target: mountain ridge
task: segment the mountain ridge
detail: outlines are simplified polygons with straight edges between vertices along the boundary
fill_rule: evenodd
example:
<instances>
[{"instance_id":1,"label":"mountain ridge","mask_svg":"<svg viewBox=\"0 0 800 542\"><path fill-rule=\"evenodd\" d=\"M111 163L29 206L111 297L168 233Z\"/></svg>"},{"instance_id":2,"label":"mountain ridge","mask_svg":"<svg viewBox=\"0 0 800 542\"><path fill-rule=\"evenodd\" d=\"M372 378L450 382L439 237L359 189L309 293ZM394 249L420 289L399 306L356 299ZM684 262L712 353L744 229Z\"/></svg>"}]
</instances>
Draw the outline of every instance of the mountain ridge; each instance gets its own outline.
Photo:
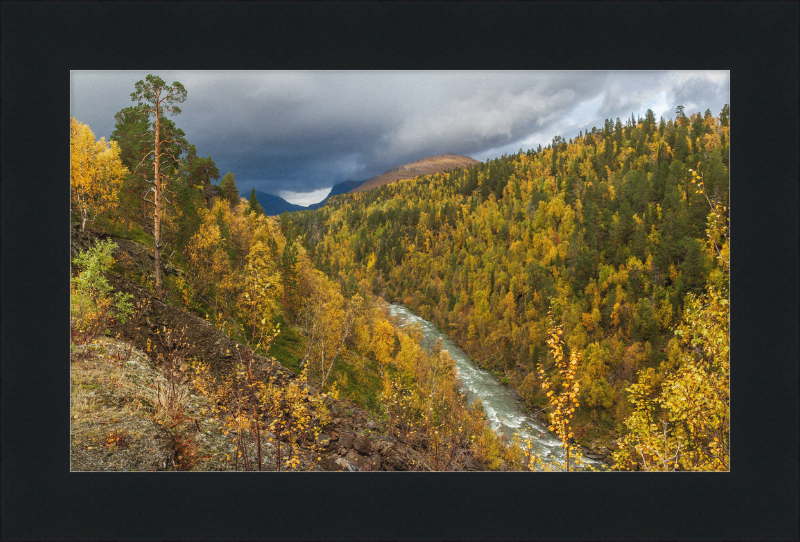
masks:
<instances>
[{"instance_id":1,"label":"mountain ridge","mask_svg":"<svg viewBox=\"0 0 800 542\"><path fill-rule=\"evenodd\" d=\"M333 196L346 193L353 188L363 184L364 181L358 180L354 181L344 181L333 186L329 194L322 201L307 206L303 206L291 203L279 196L256 190L255 192L258 202L264 209L266 215L271 216L279 215L286 211L291 212L295 211L314 210L319 208L326 204L329 199ZM243 198L248 196L242 193Z\"/></svg>"},{"instance_id":2,"label":"mountain ridge","mask_svg":"<svg viewBox=\"0 0 800 542\"><path fill-rule=\"evenodd\" d=\"M364 181L345 181L335 184L325 199L320 202L307 206L303 206L291 203L279 196L256 190L256 198L268 216L279 215L286 211L291 212L309 210L315 210L325 205L330 198L336 195L359 192L401 180L410 179L422 175L440 173L450 169L469 167L480 162L470 157L451 153L431 156L412 162L393 167L380 174Z\"/></svg>"},{"instance_id":3,"label":"mountain ridge","mask_svg":"<svg viewBox=\"0 0 800 542\"><path fill-rule=\"evenodd\" d=\"M431 156L416 161L391 168L382 173L369 179L348 193L360 192L401 180L413 178L418 176L439 173L451 169L469 167L481 162L470 157L451 153L441 155Z\"/></svg>"}]
</instances>

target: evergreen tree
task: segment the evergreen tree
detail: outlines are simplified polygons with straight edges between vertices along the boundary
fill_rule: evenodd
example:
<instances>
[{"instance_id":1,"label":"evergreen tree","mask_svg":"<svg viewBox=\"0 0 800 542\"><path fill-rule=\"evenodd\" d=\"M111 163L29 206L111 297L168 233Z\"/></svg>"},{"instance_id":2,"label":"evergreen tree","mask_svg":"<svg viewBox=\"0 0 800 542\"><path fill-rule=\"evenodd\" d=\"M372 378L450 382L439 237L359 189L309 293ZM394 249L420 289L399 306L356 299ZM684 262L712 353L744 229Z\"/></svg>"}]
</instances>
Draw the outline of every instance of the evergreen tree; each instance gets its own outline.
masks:
<instances>
[{"instance_id":1,"label":"evergreen tree","mask_svg":"<svg viewBox=\"0 0 800 542\"><path fill-rule=\"evenodd\" d=\"M725 127L729 126L730 107L729 104L725 104L722 109L720 115L720 124Z\"/></svg>"},{"instance_id":2,"label":"evergreen tree","mask_svg":"<svg viewBox=\"0 0 800 542\"><path fill-rule=\"evenodd\" d=\"M152 187L152 203L154 207L153 230L154 239L155 285L157 298L161 298L162 292L161 269L161 224L164 212L162 205L166 186L164 175L166 172L167 178L177 169L178 155L174 151L176 147L181 150L185 149L184 133L176 128L174 124L163 116L168 114L177 115L182 111L176 104L185 102L187 93L182 84L176 81L169 85L157 76L149 75L135 84L135 90L131 95L132 100L138 102L139 109L149 117L153 116L153 172Z\"/></svg>"},{"instance_id":3,"label":"evergreen tree","mask_svg":"<svg viewBox=\"0 0 800 542\"><path fill-rule=\"evenodd\" d=\"M255 213L258 215L264 215L265 213L264 209L259 203L254 188L252 188L248 201L248 206L247 213Z\"/></svg>"},{"instance_id":4,"label":"evergreen tree","mask_svg":"<svg viewBox=\"0 0 800 542\"><path fill-rule=\"evenodd\" d=\"M297 268L298 259L297 252L297 247L291 237L287 237L283 252L281 256L280 267L283 295L283 305L289 320L292 321L296 318L299 308L299 274Z\"/></svg>"},{"instance_id":5,"label":"evergreen tree","mask_svg":"<svg viewBox=\"0 0 800 542\"><path fill-rule=\"evenodd\" d=\"M239 205L240 197L239 192L235 180L235 176L232 172L227 172L220 183L219 189L221 196L227 200L233 206Z\"/></svg>"}]
</instances>

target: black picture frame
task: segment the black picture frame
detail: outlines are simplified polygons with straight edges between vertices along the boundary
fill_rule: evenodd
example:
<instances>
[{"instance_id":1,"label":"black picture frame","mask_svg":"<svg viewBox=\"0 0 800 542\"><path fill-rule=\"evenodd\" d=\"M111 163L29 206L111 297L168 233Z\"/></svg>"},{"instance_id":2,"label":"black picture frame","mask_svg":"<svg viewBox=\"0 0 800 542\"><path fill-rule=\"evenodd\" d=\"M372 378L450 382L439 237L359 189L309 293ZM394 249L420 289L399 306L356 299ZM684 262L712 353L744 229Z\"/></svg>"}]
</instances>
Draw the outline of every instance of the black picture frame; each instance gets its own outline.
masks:
<instances>
[{"instance_id":1,"label":"black picture frame","mask_svg":"<svg viewBox=\"0 0 800 542\"><path fill-rule=\"evenodd\" d=\"M9 540L368 540L381 539L428 540L717 540L798 539L798 8L795 3L419 3L211 3L16 3L2 4L2 478L2 538ZM68 322L69 209L68 156L69 69L730 69L734 128L731 140L732 273L731 278L732 448L730 473L677 473L544 474L486 473L287 474L69 473Z\"/></svg>"}]
</instances>

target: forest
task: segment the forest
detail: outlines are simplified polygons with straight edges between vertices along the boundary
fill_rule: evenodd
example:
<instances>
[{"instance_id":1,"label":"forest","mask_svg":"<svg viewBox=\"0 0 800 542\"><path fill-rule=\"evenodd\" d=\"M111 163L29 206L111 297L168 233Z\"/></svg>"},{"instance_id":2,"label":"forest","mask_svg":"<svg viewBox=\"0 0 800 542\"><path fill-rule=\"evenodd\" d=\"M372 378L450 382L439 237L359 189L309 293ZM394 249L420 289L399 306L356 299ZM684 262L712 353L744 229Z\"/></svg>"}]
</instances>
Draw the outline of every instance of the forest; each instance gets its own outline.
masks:
<instances>
[{"instance_id":1,"label":"forest","mask_svg":"<svg viewBox=\"0 0 800 542\"><path fill-rule=\"evenodd\" d=\"M446 331L467 354L517 387L531 409L549 411L546 378L562 379L546 341L553 324L560 326L566 352L578 354L579 406L575 415L575 440L586 442L599 441L614 451L618 468L643 468L658 461L657 441L679 468L728 468L728 379L727 348L729 257L728 211L730 112L727 104L716 118L709 110L686 115L679 105L675 119L657 121L650 109L644 118L611 121L567 141L557 136L548 147L507 155L464 169L399 182L366 192L339 196L322 209L297 214L295 220L313 264L338 280L345 290L362 289L408 306ZM698 406L692 415L685 412L688 403ZM654 448L649 458L639 442Z\"/></svg>"},{"instance_id":2,"label":"forest","mask_svg":"<svg viewBox=\"0 0 800 542\"><path fill-rule=\"evenodd\" d=\"M119 258L98 244L73 261L71 316L73 350L136 323L141 307L107 285L108 274L124 274L158 301L195 314L244 347L244 354L231 360L226 374L214 374L207 359L187 359L187 383L194 393L213 398L209 408L235 438L234 468L261 467L262 426L277 445L276 469L319 470L319 466L301 462L297 451L305 446L324 464L320 436L333 434L329 427L339 400L363 409L396 441L415 451L417 468L425 470L570 470L533 458L524 444L492 432L478 403L468 406L459 388L453 361L438 345L424 349L419 331L399 328L387 312L387 302L402 303L446 332L467 354L520 393L531 413L542 418L580 465L580 447L605 450L610 468L625 470L729 470L728 282L729 278L728 184L730 111L685 114L679 105L674 119L657 121L650 110L644 118L611 121L568 140L556 137L550 145L439 174L422 176L362 192L334 196L320 209L266 217L254 194L242 199L232 171L222 176L212 157L201 157L174 120L188 91L150 75L130 95L137 105L119 110L110 140L96 139L90 127L73 118L70 127L73 232L93 230L118 242L130 240L152 253L152 271L125 271ZM255 378L251 360L259 356L277 362L293 374L285 381ZM176 428L187 419L177 394L166 396L154 416ZM161 367L174 389L173 331L164 330ZM257 444L258 461L247 460L247 442ZM293 451L281 457L282 441L291 442Z\"/></svg>"}]
</instances>

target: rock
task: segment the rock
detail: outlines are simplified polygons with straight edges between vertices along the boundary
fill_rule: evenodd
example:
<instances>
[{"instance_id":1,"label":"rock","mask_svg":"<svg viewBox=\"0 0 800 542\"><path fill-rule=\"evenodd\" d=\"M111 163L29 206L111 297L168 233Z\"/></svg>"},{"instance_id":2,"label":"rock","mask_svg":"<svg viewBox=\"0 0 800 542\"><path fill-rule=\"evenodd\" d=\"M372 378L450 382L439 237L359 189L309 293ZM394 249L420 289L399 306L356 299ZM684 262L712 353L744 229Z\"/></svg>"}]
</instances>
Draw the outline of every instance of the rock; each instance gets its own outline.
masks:
<instances>
[{"instance_id":1,"label":"rock","mask_svg":"<svg viewBox=\"0 0 800 542\"><path fill-rule=\"evenodd\" d=\"M348 471L358 471L360 470L357 466L350 464L346 459L338 458L335 461L336 464L342 467L341 470Z\"/></svg>"},{"instance_id":2,"label":"rock","mask_svg":"<svg viewBox=\"0 0 800 542\"><path fill-rule=\"evenodd\" d=\"M354 439L353 448L361 454L366 455L370 453L371 444L368 438L363 435L359 435Z\"/></svg>"},{"instance_id":3,"label":"rock","mask_svg":"<svg viewBox=\"0 0 800 542\"><path fill-rule=\"evenodd\" d=\"M464 470L468 470L473 471L480 470L480 468L478 464L471 458L469 458L466 462L464 466Z\"/></svg>"},{"instance_id":4,"label":"rock","mask_svg":"<svg viewBox=\"0 0 800 542\"><path fill-rule=\"evenodd\" d=\"M370 470L375 471L377 471L381 469L381 458L380 454L376 453L375 453L370 456Z\"/></svg>"},{"instance_id":5,"label":"rock","mask_svg":"<svg viewBox=\"0 0 800 542\"><path fill-rule=\"evenodd\" d=\"M329 447L331 443L331 436L324 433L322 433L318 436L317 441L318 445L322 448L325 449Z\"/></svg>"},{"instance_id":6,"label":"rock","mask_svg":"<svg viewBox=\"0 0 800 542\"><path fill-rule=\"evenodd\" d=\"M337 441L339 438L339 434L335 431L331 431L330 438L331 441Z\"/></svg>"},{"instance_id":7,"label":"rock","mask_svg":"<svg viewBox=\"0 0 800 542\"><path fill-rule=\"evenodd\" d=\"M370 458L360 455L353 450L351 450L345 455L344 460L349 464L358 468L358 470L369 470L371 467L372 462L371 462Z\"/></svg>"},{"instance_id":8,"label":"rock","mask_svg":"<svg viewBox=\"0 0 800 542\"><path fill-rule=\"evenodd\" d=\"M347 432L342 432L339 436L339 441L340 447L346 448L346 449L351 447L353 443L354 439L354 434Z\"/></svg>"},{"instance_id":9,"label":"rock","mask_svg":"<svg viewBox=\"0 0 800 542\"><path fill-rule=\"evenodd\" d=\"M422 462L422 458L420 454L414 450L402 444L398 443L386 448L382 457L382 464L383 470L406 471L413 469Z\"/></svg>"},{"instance_id":10,"label":"rock","mask_svg":"<svg viewBox=\"0 0 800 542\"><path fill-rule=\"evenodd\" d=\"M339 458L335 456L329 455L323 455L321 460L319 464L320 469L324 471L339 471L343 470L343 466L336 462Z\"/></svg>"},{"instance_id":11,"label":"rock","mask_svg":"<svg viewBox=\"0 0 800 542\"><path fill-rule=\"evenodd\" d=\"M373 430L377 428L377 423L371 420L366 425L367 428L369 429L373 429Z\"/></svg>"}]
</instances>

